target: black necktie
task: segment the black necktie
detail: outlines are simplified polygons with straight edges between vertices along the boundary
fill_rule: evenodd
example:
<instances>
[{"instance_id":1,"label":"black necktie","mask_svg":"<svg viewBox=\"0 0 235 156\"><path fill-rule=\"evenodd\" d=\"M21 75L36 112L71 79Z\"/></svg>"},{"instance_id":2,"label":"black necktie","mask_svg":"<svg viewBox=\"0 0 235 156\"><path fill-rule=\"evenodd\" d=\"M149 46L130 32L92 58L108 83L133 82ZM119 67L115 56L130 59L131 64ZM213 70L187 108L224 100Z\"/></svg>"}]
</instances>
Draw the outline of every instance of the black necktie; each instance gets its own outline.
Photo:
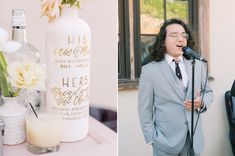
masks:
<instances>
[{"instance_id":1,"label":"black necktie","mask_svg":"<svg viewBox=\"0 0 235 156\"><path fill-rule=\"evenodd\" d=\"M178 80L182 80L182 76L181 71L179 65L179 61L174 59L173 61L175 62L175 70L176 76L180 79Z\"/></svg>"}]
</instances>

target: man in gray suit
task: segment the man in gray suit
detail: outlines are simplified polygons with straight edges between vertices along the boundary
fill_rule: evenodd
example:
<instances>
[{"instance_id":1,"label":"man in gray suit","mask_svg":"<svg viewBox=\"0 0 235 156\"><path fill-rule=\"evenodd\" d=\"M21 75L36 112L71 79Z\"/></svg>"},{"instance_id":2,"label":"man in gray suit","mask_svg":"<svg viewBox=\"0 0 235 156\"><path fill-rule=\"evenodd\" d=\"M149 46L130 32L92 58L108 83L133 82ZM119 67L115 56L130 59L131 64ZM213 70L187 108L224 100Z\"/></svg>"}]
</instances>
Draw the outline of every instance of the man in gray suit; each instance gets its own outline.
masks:
<instances>
[{"instance_id":1,"label":"man in gray suit","mask_svg":"<svg viewBox=\"0 0 235 156\"><path fill-rule=\"evenodd\" d=\"M154 61L147 64L142 67L140 79L138 103L139 117L146 143L153 145L153 156L188 156L191 144L190 140L191 136L191 118L192 104L191 100L192 88L192 72L191 61L189 57L184 55L182 49L185 45L193 49L195 44L192 37L191 32L187 25L183 21L176 19L171 19L165 21L161 28L156 41L153 55ZM207 109L213 100L213 94L207 82L206 84L206 71L203 63L196 60L195 67L195 78L194 117L194 125L196 129L194 133L194 150L195 156L199 156L204 148L204 141L200 115L196 126L196 120L199 114Z\"/></svg>"}]
</instances>

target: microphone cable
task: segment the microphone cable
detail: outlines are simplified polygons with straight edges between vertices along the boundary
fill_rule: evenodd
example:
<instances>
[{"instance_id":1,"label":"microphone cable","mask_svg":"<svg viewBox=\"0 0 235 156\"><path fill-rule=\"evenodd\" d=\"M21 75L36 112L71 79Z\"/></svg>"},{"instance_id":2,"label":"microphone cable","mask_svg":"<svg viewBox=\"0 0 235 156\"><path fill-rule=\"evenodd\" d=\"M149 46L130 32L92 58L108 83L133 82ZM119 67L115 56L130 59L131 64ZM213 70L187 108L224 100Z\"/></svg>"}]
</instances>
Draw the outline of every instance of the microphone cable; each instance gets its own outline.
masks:
<instances>
[{"instance_id":1,"label":"microphone cable","mask_svg":"<svg viewBox=\"0 0 235 156\"><path fill-rule=\"evenodd\" d=\"M206 78L203 90L202 91L202 96L200 106L201 106L203 101L206 90L206 86L208 79L208 64L206 61ZM201 108L200 108L196 122L195 127L193 132L193 136L196 130L200 115L202 112L201 113Z\"/></svg>"},{"instance_id":2,"label":"microphone cable","mask_svg":"<svg viewBox=\"0 0 235 156\"><path fill-rule=\"evenodd\" d=\"M208 80L208 74L209 72L208 67L208 63L206 62L202 62L206 64L206 77L204 86L202 91L202 95L201 98L202 96L200 105L201 106L203 101L206 89L206 85ZM200 115L202 112L201 113L201 108L200 108L196 121L195 126L193 132L193 134L191 134L192 136L193 137L197 127ZM189 154L191 149L191 145L190 143L190 148L188 149L187 156L191 156ZM192 142L192 140L190 139L191 144Z\"/></svg>"}]
</instances>

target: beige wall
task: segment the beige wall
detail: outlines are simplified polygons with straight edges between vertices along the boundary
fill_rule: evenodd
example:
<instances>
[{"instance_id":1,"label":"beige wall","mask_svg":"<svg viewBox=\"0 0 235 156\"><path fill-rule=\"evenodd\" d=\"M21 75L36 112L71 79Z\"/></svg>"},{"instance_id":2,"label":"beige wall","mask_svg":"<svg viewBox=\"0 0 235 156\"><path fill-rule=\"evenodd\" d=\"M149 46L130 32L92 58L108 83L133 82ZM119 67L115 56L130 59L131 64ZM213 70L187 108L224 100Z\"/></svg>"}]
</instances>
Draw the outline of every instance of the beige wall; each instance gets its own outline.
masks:
<instances>
[{"instance_id":1,"label":"beige wall","mask_svg":"<svg viewBox=\"0 0 235 156\"><path fill-rule=\"evenodd\" d=\"M91 28L92 32L92 54L91 61L92 59L91 68L91 86L90 90L91 96L91 103L96 106L116 110L117 98L117 47L117 36L118 26L117 27L118 12L117 11L118 5L117 1L105 0L86 0L85 3L80 4L82 9L79 12L79 16L86 20L89 24ZM42 61L46 60L45 59L45 36L47 24L47 17L41 17L39 0L5 0L1 1L0 10L0 26L6 29L11 33L11 9L16 8L21 8L25 9L27 18L27 29L28 39L35 47L41 51L42 57Z\"/></svg>"},{"instance_id":2,"label":"beige wall","mask_svg":"<svg viewBox=\"0 0 235 156\"><path fill-rule=\"evenodd\" d=\"M211 82L211 86L214 92L215 96L214 102L206 113L202 115L203 121L205 144L206 142L206 148L202 156L232 156L231 148L229 140L229 132L224 100L224 93L231 88L232 83L235 78L235 51L233 46L235 42L235 17L234 19L235 12L234 8L235 4L235 0L227 0L225 1L210 1L210 47L211 53L210 57L211 65L211 74L215 79L215 81ZM150 145L145 145L142 133L140 127L137 112L137 97L138 91L134 90L132 91L119 91L119 154L122 156L136 155L134 156L144 156L142 155L150 156L152 152Z\"/></svg>"},{"instance_id":3,"label":"beige wall","mask_svg":"<svg viewBox=\"0 0 235 156\"><path fill-rule=\"evenodd\" d=\"M118 140L119 156L151 156L152 151L151 150L151 146L144 143L144 139L141 130L138 118L137 107L137 90L134 90L130 91L123 91L119 92L118 107Z\"/></svg>"}]
</instances>

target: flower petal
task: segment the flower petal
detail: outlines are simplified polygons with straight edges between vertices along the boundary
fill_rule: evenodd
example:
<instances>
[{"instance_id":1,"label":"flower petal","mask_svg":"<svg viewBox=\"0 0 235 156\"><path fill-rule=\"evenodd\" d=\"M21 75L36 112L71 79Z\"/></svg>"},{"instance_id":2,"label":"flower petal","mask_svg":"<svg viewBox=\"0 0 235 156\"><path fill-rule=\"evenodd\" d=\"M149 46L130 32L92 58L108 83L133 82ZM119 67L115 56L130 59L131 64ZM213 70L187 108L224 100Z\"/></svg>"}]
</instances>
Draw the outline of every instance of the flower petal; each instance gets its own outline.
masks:
<instances>
[{"instance_id":1,"label":"flower petal","mask_svg":"<svg viewBox=\"0 0 235 156\"><path fill-rule=\"evenodd\" d=\"M24 60L21 62L12 62L9 66L8 71L9 69L9 79L12 85L13 86L19 88L33 89L37 89L40 90L45 89L45 82L46 78L45 73L45 68L42 64L38 64L28 60Z\"/></svg>"},{"instance_id":2,"label":"flower petal","mask_svg":"<svg viewBox=\"0 0 235 156\"><path fill-rule=\"evenodd\" d=\"M48 16L49 20L50 23L53 19L54 19L60 15L60 8L62 1L60 0L42 0L41 3L42 14L46 16Z\"/></svg>"}]
</instances>

